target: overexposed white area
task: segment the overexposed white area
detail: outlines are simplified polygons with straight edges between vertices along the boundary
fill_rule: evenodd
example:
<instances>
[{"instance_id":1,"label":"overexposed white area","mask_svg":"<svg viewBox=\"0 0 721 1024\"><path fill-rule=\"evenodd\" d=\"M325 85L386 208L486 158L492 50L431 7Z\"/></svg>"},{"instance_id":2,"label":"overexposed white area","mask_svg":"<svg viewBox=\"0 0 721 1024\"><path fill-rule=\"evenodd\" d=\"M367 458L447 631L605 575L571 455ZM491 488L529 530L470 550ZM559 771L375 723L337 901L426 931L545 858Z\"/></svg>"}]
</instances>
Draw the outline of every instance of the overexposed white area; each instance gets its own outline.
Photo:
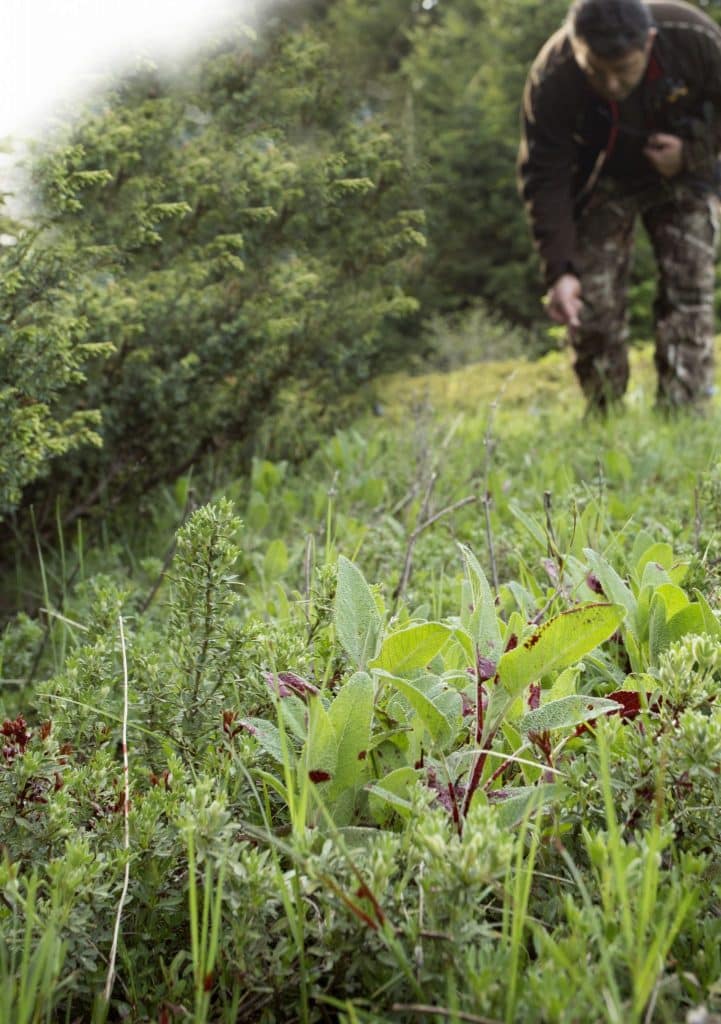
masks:
<instances>
[{"instance_id":1,"label":"overexposed white area","mask_svg":"<svg viewBox=\"0 0 721 1024\"><path fill-rule=\"evenodd\" d=\"M140 58L159 59L175 56L188 47L200 42L232 15L241 15L258 7L252 0L0 0L0 139L9 136L17 139L41 135L56 111L64 104L92 91L111 75L131 66Z\"/></svg>"}]
</instances>

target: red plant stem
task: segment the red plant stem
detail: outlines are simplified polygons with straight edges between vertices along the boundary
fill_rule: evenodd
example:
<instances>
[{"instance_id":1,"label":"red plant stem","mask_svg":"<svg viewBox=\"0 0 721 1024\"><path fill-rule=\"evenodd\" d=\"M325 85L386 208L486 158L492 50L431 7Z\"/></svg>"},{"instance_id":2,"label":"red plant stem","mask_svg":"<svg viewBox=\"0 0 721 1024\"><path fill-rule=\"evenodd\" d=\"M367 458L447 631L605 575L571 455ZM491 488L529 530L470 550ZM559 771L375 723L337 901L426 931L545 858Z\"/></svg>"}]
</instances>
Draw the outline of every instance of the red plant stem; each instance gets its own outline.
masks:
<instances>
[{"instance_id":1,"label":"red plant stem","mask_svg":"<svg viewBox=\"0 0 721 1024\"><path fill-rule=\"evenodd\" d=\"M467 816L471 801L479 785L481 777L487 758L487 750L485 749L479 751L476 757L463 807L463 817ZM492 742L493 736L489 737L489 744Z\"/></svg>"},{"instance_id":2,"label":"red plant stem","mask_svg":"<svg viewBox=\"0 0 721 1024\"><path fill-rule=\"evenodd\" d=\"M499 768L495 771L486 784L484 788L487 791L496 780L503 775L506 770L514 763L513 759L509 759L502 763Z\"/></svg>"},{"instance_id":3,"label":"red plant stem","mask_svg":"<svg viewBox=\"0 0 721 1024\"><path fill-rule=\"evenodd\" d=\"M480 744L483 731L484 720L483 697L483 684L480 678L480 672L477 667L477 705L476 728L476 743Z\"/></svg>"},{"instance_id":4,"label":"red plant stem","mask_svg":"<svg viewBox=\"0 0 721 1024\"><path fill-rule=\"evenodd\" d=\"M455 789L453 784L450 780L448 783L448 791L452 805L452 818L460 837L462 834L462 829L460 813L456 797Z\"/></svg>"}]
</instances>

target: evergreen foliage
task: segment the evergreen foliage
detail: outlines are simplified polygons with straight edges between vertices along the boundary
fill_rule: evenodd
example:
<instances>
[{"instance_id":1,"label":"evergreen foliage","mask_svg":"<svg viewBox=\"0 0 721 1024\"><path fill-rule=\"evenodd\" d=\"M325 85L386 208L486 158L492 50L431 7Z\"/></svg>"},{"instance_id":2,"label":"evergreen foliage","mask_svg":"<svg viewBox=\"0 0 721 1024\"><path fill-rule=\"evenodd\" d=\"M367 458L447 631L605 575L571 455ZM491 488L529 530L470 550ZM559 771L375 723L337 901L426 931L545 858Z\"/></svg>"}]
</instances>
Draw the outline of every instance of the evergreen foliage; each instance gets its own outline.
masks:
<instances>
[{"instance_id":1,"label":"evergreen foliage","mask_svg":"<svg viewBox=\"0 0 721 1024\"><path fill-rule=\"evenodd\" d=\"M71 248L64 240L51 239L39 231L20 231L17 239L9 236L0 253L0 520L15 507L25 486L48 472L50 460L66 453L75 453L82 445L99 445L99 411L87 408L87 399L79 388L92 361L102 362L109 346L89 340L88 326L73 292L75 281Z\"/></svg>"},{"instance_id":2,"label":"evergreen foliage","mask_svg":"<svg viewBox=\"0 0 721 1024\"><path fill-rule=\"evenodd\" d=\"M286 386L321 396L321 411L328 415L339 394L369 378L393 348L392 325L415 311L418 302L406 290L407 263L423 244L423 215L412 203L401 148L383 122L365 109L343 76L332 49L311 24L290 31L283 25L257 39L245 33L218 46L174 78L149 69L137 74L85 113L62 144L56 142L35 168L45 216L75 253L79 265L77 286L89 344L113 340L114 354L90 373L82 388L83 400L102 411L102 450L86 450L61 468L79 492L89 479L102 480L117 494L145 489L150 481L175 476L202 453L235 438L250 439L274 409ZM79 193L89 173L99 178Z\"/></svg>"}]
</instances>

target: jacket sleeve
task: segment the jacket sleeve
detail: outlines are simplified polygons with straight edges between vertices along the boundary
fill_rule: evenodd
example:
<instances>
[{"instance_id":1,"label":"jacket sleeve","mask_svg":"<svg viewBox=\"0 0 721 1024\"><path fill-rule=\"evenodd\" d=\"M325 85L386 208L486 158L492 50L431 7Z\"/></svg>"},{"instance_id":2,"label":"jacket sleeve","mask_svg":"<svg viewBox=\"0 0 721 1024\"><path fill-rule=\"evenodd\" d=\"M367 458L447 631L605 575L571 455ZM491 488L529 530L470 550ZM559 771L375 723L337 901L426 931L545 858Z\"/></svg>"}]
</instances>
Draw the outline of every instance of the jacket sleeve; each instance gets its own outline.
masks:
<instances>
[{"instance_id":1,"label":"jacket sleeve","mask_svg":"<svg viewBox=\"0 0 721 1024\"><path fill-rule=\"evenodd\" d=\"M576 151L572 110L552 76L544 78L534 64L527 80L523 98L521 143L518 158L519 190L524 201L535 245L540 254L544 279L548 288L564 273L573 272L576 247L576 232L573 215L573 179Z\"/></svg>"},{"instance_id":2,"label":"jacket sleeve","mask_svg":"<svg viewBox=\"0 0 721 1024\"><path fill-rule=\"evenodd\" d=\"M697 29L693 34L692 56L694 68L702 84L701 92L702 100L700 109L682 125L681 133L684 143L684 170L692 175L711 181L715 180L721 145L721 32L711 21L705 30Z\"/></svg>"}]
</instances>

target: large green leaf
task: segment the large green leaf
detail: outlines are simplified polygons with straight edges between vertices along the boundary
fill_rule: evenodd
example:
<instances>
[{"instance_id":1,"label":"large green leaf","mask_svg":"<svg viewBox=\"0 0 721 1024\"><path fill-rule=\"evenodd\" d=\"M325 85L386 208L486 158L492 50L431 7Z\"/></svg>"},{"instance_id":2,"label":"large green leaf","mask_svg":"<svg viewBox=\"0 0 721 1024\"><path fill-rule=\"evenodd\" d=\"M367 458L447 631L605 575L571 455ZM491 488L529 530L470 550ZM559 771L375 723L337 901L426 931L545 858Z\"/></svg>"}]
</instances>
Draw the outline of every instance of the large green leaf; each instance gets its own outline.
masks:
<instances>
[{"instance_id":1,"label":"large green leaf","mask_svg":"<svg viewBox=\"0 0 721 1024\"><path fill-rule=\"evenodd\" d=\"M338 560L338 570L334 620L337 636L344 649L359 669L364 669L369 659L375 656L382 627L381 618L372 593L360 570L346 558L340 556Z\"/></svg>"},{"instance_id":2,"label":"large green leaf","mask_svg":"<svg viewBox=\"0 0 721 1024\"><path fill-rule=\"evenodd\" d=\"M409 818L412 810L412 805L409 799L410 792L419 777L419 771L409 766L403 766L389 773L378 783L369 784L366 788L369 795L369 809L375 821L380 825L384 827L390 823L395 813L405 819Z\"/></svg>"},{"instance_id":3,"label":"large green leaf","mask_svg":"<svg viewBox=\"0 0 721 1024\"><path fill-rule=\"evenodd\" d=\"M619 711L620 705L615 701L581 695L571 695L548 703L527 713L517 724L518 731L525 735L531 732L539 732L573 727L613 711Z\"/></svg>"},{"instance_id":4,"label":"large green leaf","mask_svg":"<svg viewBox=\"0 0 721 1024\"><path fill-rule=\"evenodd\" d=\"M661 599L662 597L666 610L667 619L671 619L675 614L688 606L691 601L683 589L672 584L662 584L656 592Z\"/></svg>"},{"instance_id":5,"label":"large green leaf","mask_svg":"<svg viewBox=\"0 0 721 1024\"><path fill-rule=\"evenodd\" d=\"M429 696L418 687L408 680L383 672L381 674L406 700L430 734L432 741L442 746L450 740L453 731L451 724Z\"/></svg>"},{"instance_id":6,"label":"large green leaf","mask_svg":"<svg viewBox=\"0 0 721 1024\"><path fill-rule=\"evenodd\" d=\"M425 668L440 652L455 632L453 627L436 622L429 622L420 624L415 624L391 634L385 638L378 657L369 663L369 667L381 669L393 675L403 675L416 670Z\"/></svg>"},{"instance_id":7,"label":"large green leaf","mask_svg":"<svg viewBox=\"0 0 721 1024\"><path fill-rule=\"evenodd\" d=\"M685 636L703 634L706 630L706 623L702 608L697 603L691 603L671 617L667 624L671 643L681 639Z\"/></svg>"},{"instance_id":8,"label":"large green leaf","mask_svg":"<svg viewBox=\"0 0 721 1024\"><path fill-rule=\"evenodd\" d=\"M498 825L502 828L512 828L521 822L526 816L538 810L545 805L561 798L565 792L565 787L559 783L546 783L538 786L518 787L511 790L507 798L497 804L496 818Z\"/></svg>"},{"instance_id":9,"label":"large green leaf","mask_svg":"<svg viewBox=\"0 0 721 1024\"><path fill-rule=\"evenodd\" d=\"M704 625L703 632L717 639L721 639L721 624L709 604L704 595L699 591L695 589L694 594L702 613Z\"/></svg>"},{"instance_id":10,"label":"large green leaf","mask_svg":"<svg viewBox=\"0 0 721 1024\"><path fill-rule=\"evenodd\" d=\"M625 607L627 614L626 626L636 634L636 623L635 623L637 603L633 593L616 571L603 557L591 549L586 548L584 552L588 565L601 584L606 598L614 603Z\"/></svg>"},{"instance_id":11,"label":"large green leaf","mask_svg":"<svg viewBox=\"0 0 721 1024\"><path fill-rule=\"evenodd\" d=\"M374 687L372 679L367 673L358 672L343 685L328 710L328 717L335 733L337 748L336 774L329 791L333 796L344 789L356 787L362 783L367 772L367 757L369 749L373 711Z\"/></svg>"},{"instance_id":12,"label":"large green leaf","mask_svg":"<svg viewBox=\"0 0 721 1024\"><path fill-rule=\"evenodd\" d=\"M637 561L636 570L637 574L642 578L648 564L652 563L664 570L670 570L674 561L673 548L666 542L656 542L645 549L643 553Z\"/></svg>"},{"instance_id":13,"label":"large green leaf","mask_svg":"<svg viewBox=\"0 0 721 1024\"><path fill-rule=\"evenodd\" d=\"M471 592L471 606L462 608L461 621L472 637L481 656L496 661L501 654L502 644L494 596L486 577L477 559L468 547L460 545L466 576Z\"/></svg>"},{"instance_id":14,"label":"large green leaf","mask_svg":"<svg viewBox=\"0 0 721 1024\"><path fill-rule=\"evenodd\" d=\"M641 589L650 588L654 591L659 587L666 584L673 584L668 571L655 561L649 561L644 567L641 579Z\"/></svg>"},{"instance_id":15,"label":"large green leaf","mask_svg":"<svg viewBox=\"0 0 721 1024\"><path fill-rule=\"evenodd\" d=\"M338 747L337 736L329 715L320 700L313 700L309 707L309 722L308 735L303 753L304 769L310 781L317 785L334 782L337 773Z\"/></svg>"},{"instance_id":16,"label":"large green leaf","mask_svg":"<svg viewBox=\"0 0 721 1024\"><path fill-rule=\"evenodd\" d=\"M607 604L586 604L562 613L540 627L515 648L503 654L498 665L499 681L510 695L517 696L530 683L544 676L567 667L577 661L595 648L614 633L624 618L625 610L622 606Z\"/></svg>"},{"instance_id":17,"label":"large green leaf","mask_svg":"<svg viewBox=\"0 0 721 1024\"><path fill-rule=\"evenodd\" d=\"M284 761L282 740L278 728L273 724L262 718L248 718L242 720L241 725L251 734L262 749L278 763L282 765ZM294 759L291 739L286 735L286 749L289 758Z\"/></svg>"}]
</instances>

